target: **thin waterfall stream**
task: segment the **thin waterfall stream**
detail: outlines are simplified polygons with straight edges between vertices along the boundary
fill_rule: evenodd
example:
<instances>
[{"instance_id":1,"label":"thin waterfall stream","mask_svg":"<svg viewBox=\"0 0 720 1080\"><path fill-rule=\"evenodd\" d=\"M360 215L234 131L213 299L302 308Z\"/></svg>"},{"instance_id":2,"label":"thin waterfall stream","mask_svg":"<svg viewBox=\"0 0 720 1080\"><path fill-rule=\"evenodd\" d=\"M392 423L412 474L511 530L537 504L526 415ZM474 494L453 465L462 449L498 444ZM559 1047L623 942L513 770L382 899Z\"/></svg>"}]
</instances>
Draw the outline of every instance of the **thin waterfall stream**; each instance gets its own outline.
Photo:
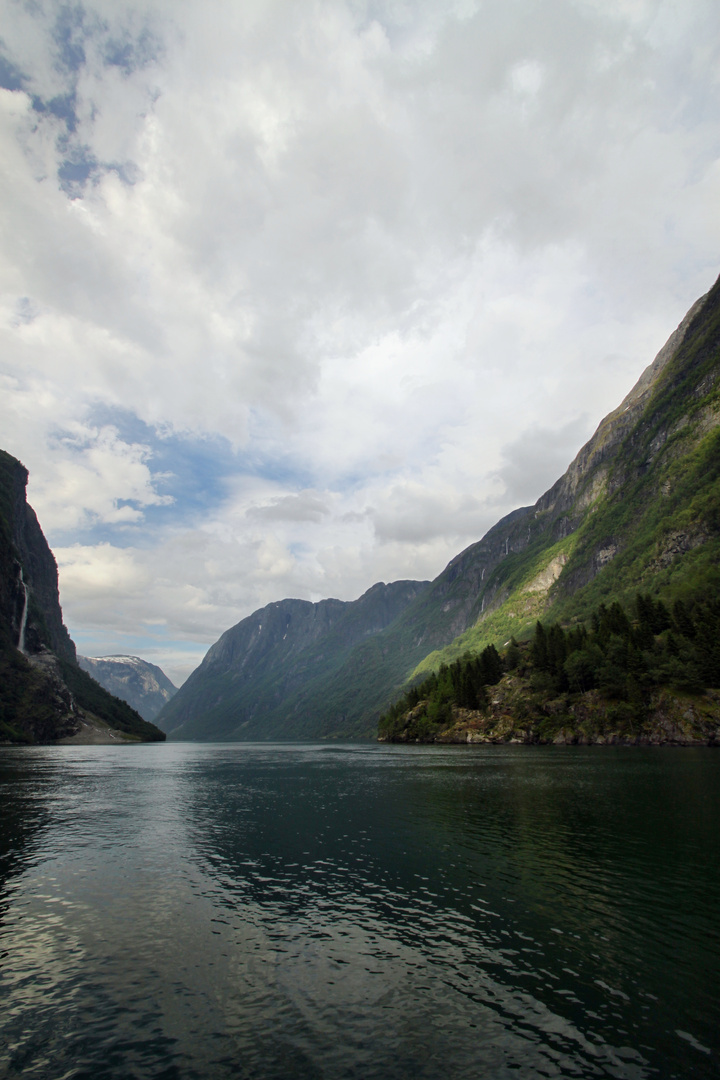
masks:
<instances>
[{"instance_id":1,"label":"thin waterfall stream","mask_svg":"<svg viewBox=\"0 0 720 1080\"><path fill-rule=\"evenodd\" d=\"M24 655L25 651L25 637L27 620L28 606L28 588L24 580L22 568L20 568L20 582L22 586L24 595L24 605L21 620L18 641L18 648Z\"/></svg>"}]
</instances>

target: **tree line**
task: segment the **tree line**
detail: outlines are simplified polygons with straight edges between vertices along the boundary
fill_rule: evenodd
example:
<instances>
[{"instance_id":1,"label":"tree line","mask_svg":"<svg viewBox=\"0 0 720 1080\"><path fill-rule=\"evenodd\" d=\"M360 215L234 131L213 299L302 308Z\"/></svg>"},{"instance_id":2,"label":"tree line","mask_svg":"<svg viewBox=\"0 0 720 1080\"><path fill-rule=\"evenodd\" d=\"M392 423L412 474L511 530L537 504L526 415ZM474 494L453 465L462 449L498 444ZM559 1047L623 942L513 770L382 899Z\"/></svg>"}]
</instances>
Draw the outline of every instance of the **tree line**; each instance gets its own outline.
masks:
<instances>
[{"instance_id":1,"label":"tree line","mask_svg":"<svg viewBox=\"0 0 720 1080\"><path fill-rule=\"evenodd\" d=\"M546 627L538 621L531 644L529 657L535 687L549 691L579 693L596 688L611 699L629 700L663 685L680 691L700 693L707 687L720 686L720 602L712 599L687 604L678 598L671 608L647 595L638 594L629 613L617 602L599 607L592 615L589 628L585 625L564 629L557 624Z\"/></svg>"}]
</instances>

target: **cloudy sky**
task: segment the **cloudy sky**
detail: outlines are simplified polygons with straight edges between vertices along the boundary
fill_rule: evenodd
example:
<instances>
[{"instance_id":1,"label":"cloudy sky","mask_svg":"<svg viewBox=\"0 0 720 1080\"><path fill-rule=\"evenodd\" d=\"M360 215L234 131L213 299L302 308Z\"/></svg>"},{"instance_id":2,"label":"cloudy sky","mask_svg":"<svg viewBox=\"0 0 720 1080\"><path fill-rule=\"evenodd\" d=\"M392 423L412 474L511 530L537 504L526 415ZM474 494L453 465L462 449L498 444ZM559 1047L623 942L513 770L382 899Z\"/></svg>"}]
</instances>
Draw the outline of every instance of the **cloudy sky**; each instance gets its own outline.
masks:
<instances>
[{"instance_id":1,"label":"cloudy sky","mask_svg":"<svg viewBox=\"0 0 720 1080\"><path fill-rule=\"evenodd\" d=\"M559 476L603 415L617 405L698 295L710 288L720 268L720 7L715 0L122 0L0 0L1 445L30 468L29 496L58 560L65 620L81 652L142 654L180 682L221 632L258 607L286 596L353 599L378 580L432 577L508 510L532 502Z\"/></svg>"}]
</instances>

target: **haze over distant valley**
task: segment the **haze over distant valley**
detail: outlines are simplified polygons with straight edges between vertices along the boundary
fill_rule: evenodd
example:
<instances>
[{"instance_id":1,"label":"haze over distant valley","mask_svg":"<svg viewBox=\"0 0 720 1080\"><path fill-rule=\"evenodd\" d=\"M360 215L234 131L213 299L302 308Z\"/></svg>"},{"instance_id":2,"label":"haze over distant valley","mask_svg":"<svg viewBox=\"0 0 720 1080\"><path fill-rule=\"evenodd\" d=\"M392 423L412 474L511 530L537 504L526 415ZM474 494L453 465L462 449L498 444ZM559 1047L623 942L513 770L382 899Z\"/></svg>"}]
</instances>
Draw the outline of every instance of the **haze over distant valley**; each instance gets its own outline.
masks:
<instances>
[{"instance_id":1,"label":"haze over distant valley","mask_svg":"<svg viewBox=\"0 0 720 1080\"><path fill-rule=\"evenodd\" d=\"M378 581L429 580L506 513L535 500L557 479L605 414L615 408L691 305L717 278L720 247L720 63L720 10L712 0L594 4L586 0L486 5L467 0L406 5L340 0L334 4L153 2L22 5L0 0L0 146L3 162L0 320L3 448L30 469L29 497L58 562L64 618L81 655L143 656L179 685L221 634L254 611L282 598L355 600Z\"/></svg>"}]
</instances>

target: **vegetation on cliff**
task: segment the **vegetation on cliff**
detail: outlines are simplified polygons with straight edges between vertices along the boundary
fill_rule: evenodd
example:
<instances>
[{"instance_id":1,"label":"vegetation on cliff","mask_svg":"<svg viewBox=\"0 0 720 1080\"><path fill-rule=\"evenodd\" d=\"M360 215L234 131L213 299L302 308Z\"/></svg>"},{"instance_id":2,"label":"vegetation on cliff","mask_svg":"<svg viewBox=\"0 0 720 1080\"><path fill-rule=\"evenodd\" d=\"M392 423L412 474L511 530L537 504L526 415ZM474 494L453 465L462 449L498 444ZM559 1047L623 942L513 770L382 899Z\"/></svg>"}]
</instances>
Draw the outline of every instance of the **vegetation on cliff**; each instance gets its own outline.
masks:
<instances>
[{"instance_id":1,"label":"vegetation on cliff","mask_svg":"<svg viewBox=\"0 0 720 1080\"><path fill-rule=\"evenodd\" d=\"M529 638L537 619L551 616L556 621L587 620L599 604L619 601L628 607L638 589L670 600L720 588L720 281L696 305L624 402L600 424L597 431L563 476L507 534L505 553L485 575L482 610L473 625L444 647L426 655L413 672L414 679L490 642Z\"/></svg>"},{"instance_id":2,"label":"vegetation on cliff","mask_svg":"<svg viewBox=\"0 0 720 1080\"><path fill-rule=\"evenodd\" d=\"M459 741L666 742L692 743L720 741L720 692L711 688L720 688L720 602L715 599L676 600L670 609L648 594L638 594L630 611L617 602L594 610L588 624L580 623L567 627L538 621L531 642L520 644L511 638L502 658L491 644L475 657L469 653L416 684L380 718L378 732L382 741L455 742Z\"/></svg>"},{"instance_id":3,"label":"vegetation on cliff","mask_svg":"<svg viewBox=\"0 0 720 1080\"><path fill-rule=\"evenodd\" d=\"M387 700L387 675L383 668L383 645L377 643L388 626L427 590L428 582L400 581L387 585L379 582L353 603L330 599L314 603L293 598L269 604L224 633L195 671L156 718L171 739L246 739L251 740L373 736L379 711ZM376 711L358 725L357 712L358 694L373 702ZM389 687L401 684L406 673L402 668Z\"/></svg>"}]
</instances>

